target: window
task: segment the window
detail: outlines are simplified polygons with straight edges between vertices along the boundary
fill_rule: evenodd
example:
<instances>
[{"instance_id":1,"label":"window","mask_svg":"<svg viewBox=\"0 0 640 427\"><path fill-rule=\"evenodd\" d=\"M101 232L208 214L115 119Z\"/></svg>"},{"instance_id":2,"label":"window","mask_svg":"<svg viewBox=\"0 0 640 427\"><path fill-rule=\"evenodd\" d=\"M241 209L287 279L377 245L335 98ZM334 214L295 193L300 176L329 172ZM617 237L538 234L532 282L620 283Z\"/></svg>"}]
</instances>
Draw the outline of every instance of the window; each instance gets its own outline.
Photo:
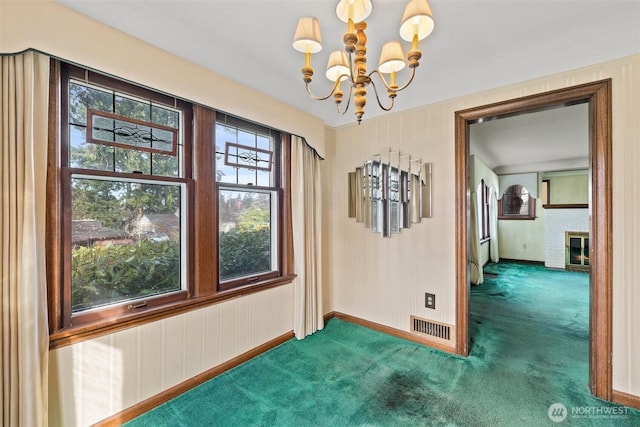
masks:
<instances>
[{"instance_id":1,"label":"window","mask_svg":"<svg viewBox=\"0 0 640 427\"><path fill-rule=\"evenodd\" d=\"M482 180L478 186L478 190L479 212L478 218L480 222L480 226L478 227L479 237L481 241L489 239L491 237L490 232L490 188L486 184L484 180Z\"/></svg>"},{"instance_id":2,"label":"window","mask_svg":"<svg viewBox=\"0 0 640 427\"><path fill-rule=\"evenodd\" d=\"M524 186L518 185L510 185L505 191L502 198L498 200L498 219L526 219L535 220L535 199L531 197L530 193Z\"/></svg>"},{"instance_id":3,"label":"window","mask_svg":"<svg viewBox=\"0 0 640 427\"><path fill-rule=\"evenodd\" d=\"M191 306L232 296L235 289L241 287L243 292L289 282L293 277L291 266L289 193L283 160L288 147L279 132L75 66L60 62L52 76L60 81L60 96L52 94L52 103L60 117L59 123L52 123L51 135L56 135L53 151L59 165L50 172L50 198L51 258L49 263L50 325L53 341L68 339L77 329L86 334L185 310Z\"/></svg>"},{"instance_id":4,"label":"window","mask_svg":"<svg viewBox=\"0 0 640 427\"><path fill-rule=\"evenodd\" d=\"M217 195L218 209L218 289L223 290L245 285L252 282L271 277L277 277L279 268L278 231L278 212L280 204L280 168L278 144L280 137L278 133L246 122L232 121L225 115L218 114L215 130Z\"/></svg>"}]
</instances>

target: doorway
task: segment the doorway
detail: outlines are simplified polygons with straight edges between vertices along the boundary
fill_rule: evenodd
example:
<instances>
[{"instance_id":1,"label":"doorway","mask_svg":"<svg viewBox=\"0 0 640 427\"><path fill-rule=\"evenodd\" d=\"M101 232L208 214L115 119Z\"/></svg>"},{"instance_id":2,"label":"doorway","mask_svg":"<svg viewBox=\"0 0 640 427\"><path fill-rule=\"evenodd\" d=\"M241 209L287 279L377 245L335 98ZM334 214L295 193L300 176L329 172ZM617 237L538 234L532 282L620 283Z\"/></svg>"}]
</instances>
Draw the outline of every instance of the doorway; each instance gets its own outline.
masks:
<instances>
[{"instance_id":1,"label":"doorway","mask_svg":"<svg viewBox=\"0 0 640 427\"><path fill-rule=\"evenodd\" d=\"M455 113L455 164L456 186L456 327L457 331L456 353L467 357L469 350L469 256L468 241L469 193L469 142L468 125L481 119L503 117L583 102L589 103L589 118L590 220L589 230L591 238L590 252L591 268L590 283L589 386L594 396L607 400L612 399L612 369L611 362L612 340L612 266L611 241L612 237L611 212L612 207L611 192L612 179L611 172L611 80L605 80L459 111Z\"/></svg>"}]
</instances>

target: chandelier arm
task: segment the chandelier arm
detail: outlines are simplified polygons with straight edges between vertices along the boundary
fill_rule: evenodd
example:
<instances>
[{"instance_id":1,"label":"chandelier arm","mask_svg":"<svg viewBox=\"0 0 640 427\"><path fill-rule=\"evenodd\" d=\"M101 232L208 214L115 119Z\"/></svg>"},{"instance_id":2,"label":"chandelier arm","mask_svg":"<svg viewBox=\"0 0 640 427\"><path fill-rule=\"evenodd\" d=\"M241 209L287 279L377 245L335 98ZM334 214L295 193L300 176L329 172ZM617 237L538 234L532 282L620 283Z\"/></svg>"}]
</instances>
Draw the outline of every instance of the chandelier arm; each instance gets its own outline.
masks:
<instances>
[{"instance_id":1,"label":"chandelier arm","mask_svg":"<svg viewBox=\"0 0 640 427\"><path fill-rule=\"evenodd\" d=\"M340 105L338 104L336 104L337 111L340 115L344 115L349 109L350 103L351 105L351 100L353 88L353 85L349 85L349 91L346 104L346 108L342 112L340 109Z\"/></svg>"},{"instance_id":2,"label":"chandelier arm","mask_svg":"<svg viewBox=\"0 0 640 427\"><path fill-rule=\"evenodd\" d=\"M310 87L310 82L306 82L305 85L306 90L308 94L312 99L322 101L327 99L333 95L336 91L340 84L340 79L345 75L341 75L338 79L337 78L333 87L329 93L325 96L317 96L312 93Z\"/></svg>"},{"instance_id":3,"label":"chandelier arm","mask_svg":"<svg viewBox=\"0 0 640 427\"><path fill-rule=\"evenodd\" d=\"M383 83L386 89L389 90L393 90L397 92L401 91L408 87L412 82L414 78L415 74L415 69L417 68L411 68L411 73L408 81L403 86L396 88L391 88L387 83L383 75L376 69L369 73L369 75L370 79L373 74L377 74L379 78Z\"/></svg>"},{"instance_id":4,"label":"chandelier arm","mask_svg":"<svg viewBox=\"0 0 640 427\"><path fill-rule=\"evenodd\" d=\"M395 97L391 97L391 103L389 107L385 107L382 103L379 96L377 88L372 79L371 82L371 86L373 87L375 96L379 107L385 111L389 111L393 108L394 104Z\"/></svg>"}]
</instances>

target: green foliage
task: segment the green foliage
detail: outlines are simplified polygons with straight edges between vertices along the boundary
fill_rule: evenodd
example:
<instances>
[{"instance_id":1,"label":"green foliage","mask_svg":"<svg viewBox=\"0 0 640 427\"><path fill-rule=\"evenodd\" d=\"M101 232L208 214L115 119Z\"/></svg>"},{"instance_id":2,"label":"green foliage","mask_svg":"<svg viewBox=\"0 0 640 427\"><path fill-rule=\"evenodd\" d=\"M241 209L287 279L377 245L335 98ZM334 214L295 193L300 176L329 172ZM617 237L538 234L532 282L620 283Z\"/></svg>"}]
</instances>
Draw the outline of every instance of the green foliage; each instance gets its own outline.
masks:
<instances>
[{"instance_id":1,"label":"green foliage","mask_svg":"<svg viewBox=\"0 0 640 427\"><path fill-rule=\"evenodd\" d=\"M249 209L242 212L239 217L239 222L238 226L240 231L247 231L258 230L270 227L270 211L256 207L253 207Z\"/></svg>"},{"instance_id":2,"label":"green foliage","mask_svg":"<svg viewBox=\"0 0 640 427\"><path fill-rule=\"evenodd\" d=\"M220 277L222 281L236 277L270 271L271 267L270 254L271 250L270 237L270 231L268 227L267 228L247 229L234 229L228 232L220 234L220 251L219 255Z\"/></svg>"},{"instance_id":3,"label":"green foliage","mask_svg":"<svg viewBox=\"0 0 640 427\"><path fill-rule=\"evenodd\" d=\"M155 295L180 289L180 247L178 243L170 241L156 242L147 240L128 245L102 247L96 246L89 248L82 247L74 250L72 260L72 308L76 311L133 298Z\"/></svg>"},{"instance_id":4,"label":"green foliage","mask_svg":"<svg viewBox=\"0 0 640 427\"><path fill-rule=\"evenodd\" d=\"M175 213L180 207L180 189L176 186L156 184L142 184L117 181L108 181L79 178L72 178L72 220L90 219L100 221L102 226L124 230L130 232L133 223L140 214Z\"/></svg>"}]
</instances>

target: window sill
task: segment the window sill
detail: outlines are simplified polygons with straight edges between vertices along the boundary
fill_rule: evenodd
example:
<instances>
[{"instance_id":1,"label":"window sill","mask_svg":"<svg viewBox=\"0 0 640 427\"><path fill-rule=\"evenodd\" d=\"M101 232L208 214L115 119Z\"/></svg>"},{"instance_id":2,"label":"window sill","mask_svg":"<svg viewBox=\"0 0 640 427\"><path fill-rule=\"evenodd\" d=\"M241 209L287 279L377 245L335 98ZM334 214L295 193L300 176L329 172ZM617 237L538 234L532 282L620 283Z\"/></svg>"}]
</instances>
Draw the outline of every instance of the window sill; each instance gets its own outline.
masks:
<instances>
[{"instance_id":1,"label":"window sill","mask_svg":"<svg viewBox=\"0 0 640 427\"><path fill-rule=\"evenodd\" d=\"M283 285L289 284L295 279L296 275L292 274L230 290L218 292L204 296L194 297L177 303L173 303L146 309L142 311L99 321L70 326L50 334L49 341L49 349L51 350L95 338L177 315L235 298L259 292Z\"/></svg>"}]
</instances>

